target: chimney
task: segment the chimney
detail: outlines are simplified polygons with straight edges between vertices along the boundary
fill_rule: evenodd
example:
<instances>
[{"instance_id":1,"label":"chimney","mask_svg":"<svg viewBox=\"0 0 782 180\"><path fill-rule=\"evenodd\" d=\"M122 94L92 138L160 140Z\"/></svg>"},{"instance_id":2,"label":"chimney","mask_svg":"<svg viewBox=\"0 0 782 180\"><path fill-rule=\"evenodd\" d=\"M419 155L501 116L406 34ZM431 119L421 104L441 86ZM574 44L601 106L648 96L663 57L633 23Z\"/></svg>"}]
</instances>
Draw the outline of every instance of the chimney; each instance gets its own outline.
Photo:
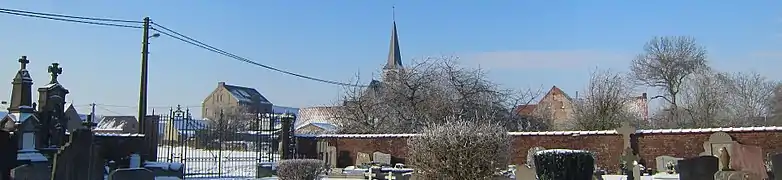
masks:
<instances>
[{"instance_id":1,"label":"chimney","mask_svg":"<svg viewBox=\"0 0 782 180\"><path fill-rule=\"evenodd\" d=\"M219 83L218 81L218 86L224 86L227 84L225 82L221 81Z\"/></svg>"}]
</instances>

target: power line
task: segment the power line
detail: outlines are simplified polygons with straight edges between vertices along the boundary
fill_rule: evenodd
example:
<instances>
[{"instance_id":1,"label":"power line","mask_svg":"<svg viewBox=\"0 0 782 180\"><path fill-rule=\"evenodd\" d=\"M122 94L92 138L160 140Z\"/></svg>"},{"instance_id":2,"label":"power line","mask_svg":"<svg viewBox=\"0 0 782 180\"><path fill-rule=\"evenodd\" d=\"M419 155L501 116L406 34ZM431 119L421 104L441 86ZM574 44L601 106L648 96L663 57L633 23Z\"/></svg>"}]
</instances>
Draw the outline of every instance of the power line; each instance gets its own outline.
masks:
<instances>
[{"instance_id":1,"label":"power line","mask_svg":"<svg viewBox=\"0 0 782 180\"><path fill-rule=\"evenodd\" d=\"M131 28L135 28L139 29L143 27L139 26L125 25L120 24L106 23L98 22L94 22L79 20L68 19L55 17L50 17L43 15L37 15L29 13L21 13L9 11L4 9L0 9L0 13L22 16L45 19L61 21L77 23L89 24L94 25L110 26L114 27Z\"/></svg>"},{"instance_id":2,"label":"power line","mask_svg":"<svg viewBox=\"0 0 782 180\"><path fill-rule=\"evenodd\" d=\"M114 22L127 23L142 23L141 21L125 20L116 19L100 18L77 16L58 14L46 13L27 11L11 9L0 8L0 10L5 11L7 11L19 13L31 14L45 16L51 16L64 18L81 19L85 20L102 21Z\"/></svg>"},{"instance_id":3,"label":"power line","mask_svg":"<svg viewBox=\"0 0 782 180\"><path fill-rule=\"evenodd\" d=\"M201 42L156 23L153 22L152 24L161 29L154 28L153 29L158 32L162 34L176 39L181 41L210 51L225 56L247 63L265 68L271 70L294 76L315 81L331 84L339 85L344 86L367 87L366 85L351 84L347 83L339 82L317 78L287 71L276 68L253 61L230 53ZM161 31L160 29L165 30ZM176 35L172 35L172 33Z\"/></svg>"}]
</instances>

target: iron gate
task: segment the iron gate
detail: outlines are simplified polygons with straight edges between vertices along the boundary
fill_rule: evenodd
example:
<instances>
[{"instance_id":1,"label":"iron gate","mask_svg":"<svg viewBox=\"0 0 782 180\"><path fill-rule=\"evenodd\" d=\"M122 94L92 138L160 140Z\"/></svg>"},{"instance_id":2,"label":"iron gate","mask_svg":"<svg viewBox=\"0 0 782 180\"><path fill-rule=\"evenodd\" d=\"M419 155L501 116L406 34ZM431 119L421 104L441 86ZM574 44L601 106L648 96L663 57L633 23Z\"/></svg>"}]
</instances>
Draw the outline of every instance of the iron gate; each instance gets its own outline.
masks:
<instances>
[{"instance_id":1,"label":"iron gate","mask_svg":"<svg viewBox=\"0 0 782 180\"><path fill-rule=\"evenodd\" d=\"M196 119L191 116L189 109L183 109L179 106L171 109L167 115L161 115L159 125L158 162L175 162L184 164L186 177L191 178L238 178L255 177L260 164L272 164L282 159L282 154L292 154L295 146L292 125L296 117L292 114L262 113L250 115L244 114L241 118L233 117L224 117L223 112L217 120ZM288 143L286 148L279 147L283 141ZM289 150L289 153L282 153L281 149Z\"/></svg>"}]
</instances>

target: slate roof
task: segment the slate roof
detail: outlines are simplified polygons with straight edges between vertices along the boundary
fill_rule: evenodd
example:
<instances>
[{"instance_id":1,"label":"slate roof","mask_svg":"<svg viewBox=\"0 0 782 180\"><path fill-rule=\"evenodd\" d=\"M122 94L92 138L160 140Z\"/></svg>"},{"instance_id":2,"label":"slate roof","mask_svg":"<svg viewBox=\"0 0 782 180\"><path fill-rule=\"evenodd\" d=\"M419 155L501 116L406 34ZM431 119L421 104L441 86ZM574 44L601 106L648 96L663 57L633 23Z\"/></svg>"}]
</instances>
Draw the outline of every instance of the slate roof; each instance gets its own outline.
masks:
<instances>
[{"instance_id":1,"label":"slate roof","mask_svg":"<svg viewBox=\"0 0 782 180\"><path fill-rule=\"evenodd\" d=\"M134 127L138 126L138 122L135 116L103 116L100 121L99 121L97 126L96 129L125 129L125 127Z\"/></svg>"},{"instance_id":2,"label":"slate roof","mask_svg":"<svg viewBox=\"0 0 782 180\"><path fill-rule=\"evenodd\" d=\"M238 86L221 83L221 85L229 91L233 97L237 99L237 101L244 103L253 103L255 99L256 100L257 100L261 103L271 104L271 102L260 93L260 92L253 88Z\"/></svg>"}]
</instances>

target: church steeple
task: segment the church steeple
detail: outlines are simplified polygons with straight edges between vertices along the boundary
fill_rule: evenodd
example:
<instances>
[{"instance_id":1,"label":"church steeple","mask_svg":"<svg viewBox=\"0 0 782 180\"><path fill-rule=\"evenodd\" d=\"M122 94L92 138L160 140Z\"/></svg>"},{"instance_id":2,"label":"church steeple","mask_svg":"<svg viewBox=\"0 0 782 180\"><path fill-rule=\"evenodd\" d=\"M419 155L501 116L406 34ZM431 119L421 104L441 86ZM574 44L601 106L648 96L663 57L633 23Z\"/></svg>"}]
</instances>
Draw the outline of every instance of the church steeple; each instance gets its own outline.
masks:
<instances>
[{"instance_id":1,"label":"church steeple","mask_svg":"<svg viewBox=\"0 0 782 180\"><path fill-rule=\"evenodd\" d=\"M399 45L397 31L396 24L394 20L391 34L390 47L387 62L383 69L386 70L399 70L403 68L401 59L401 55Z\"/></svg>"},{"instance_id":2,"label":"church steeple","mask_svg":"<svg viewBox=\"0 0 782 180\"><path fill-rule=\"evenodd\" d=\"M32 101L32 89L33 81L29 73L26 68L29 61L26 56L22 56L18 61L21 66L17 73L12 82L12 92L10 105L8 109L9 113L19 112L24 113L30 113L34 111Z\"/></svg>"}]
</instances>

